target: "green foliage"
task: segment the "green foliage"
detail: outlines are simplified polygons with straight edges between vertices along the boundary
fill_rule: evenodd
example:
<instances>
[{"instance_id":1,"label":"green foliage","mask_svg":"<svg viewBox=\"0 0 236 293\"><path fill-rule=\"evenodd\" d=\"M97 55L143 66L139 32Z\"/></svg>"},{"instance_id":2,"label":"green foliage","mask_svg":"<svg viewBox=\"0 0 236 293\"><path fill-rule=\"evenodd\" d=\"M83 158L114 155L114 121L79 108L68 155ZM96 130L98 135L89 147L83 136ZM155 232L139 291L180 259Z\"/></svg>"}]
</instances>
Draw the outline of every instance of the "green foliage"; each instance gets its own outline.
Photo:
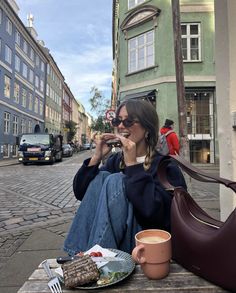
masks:
<instances>
[{"instance_id":1,"label":"green foliage","mask_svg":"<svg viewBox=\"0 0 236 293\"><path fill-rule=\"evenodd\" d=\"M65 124L66 128L68 128L69 129L67 133L67 136L68 142L71 142L73 139L76 133L76 128L77 124L73 121L69 120L71 121L66 121Z\"/></svg>"},{"instance_id":2,"label":"green foliage","mask_svg":"<svg viewBox=\"0 0 236 293\"><path fill-rule=\"evenodd\" d=\"M98 118L93 121L91 127L91 128L93 131L102 132L112 132L112 128L110 124L110 123L105 120L104 116L98 116Z\"/></svg>"}]
</instances>

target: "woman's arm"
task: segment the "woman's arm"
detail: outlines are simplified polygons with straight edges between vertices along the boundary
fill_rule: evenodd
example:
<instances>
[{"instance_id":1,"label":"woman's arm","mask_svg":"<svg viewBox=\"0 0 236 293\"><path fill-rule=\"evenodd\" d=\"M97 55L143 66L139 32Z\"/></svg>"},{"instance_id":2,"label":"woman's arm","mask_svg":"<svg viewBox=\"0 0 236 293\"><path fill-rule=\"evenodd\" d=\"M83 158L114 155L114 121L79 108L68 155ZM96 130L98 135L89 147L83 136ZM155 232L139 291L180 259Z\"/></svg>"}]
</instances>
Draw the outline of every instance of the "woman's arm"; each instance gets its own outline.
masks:
<instances>
[{"instance_id":1,"label":"woman's arm","mask_svg":"<svg viewBox=\"0 0 236 293\"><path fill-rule=\"evenodd\" d=\"M144 228L153 228L170 229L170 211L172 196L169 192L164 189L158 181L157 177L153 173L145 172L141 163L138 165L132 166L125 168L125 174L127 175L124 180L125 184L127 198L132 202L134 209L135 215L140 225ZM177 166L170 166L168 169L168 178L174 186L182 186L186 189L186 185L182 174Z\"/></svg>"}]
</instances>

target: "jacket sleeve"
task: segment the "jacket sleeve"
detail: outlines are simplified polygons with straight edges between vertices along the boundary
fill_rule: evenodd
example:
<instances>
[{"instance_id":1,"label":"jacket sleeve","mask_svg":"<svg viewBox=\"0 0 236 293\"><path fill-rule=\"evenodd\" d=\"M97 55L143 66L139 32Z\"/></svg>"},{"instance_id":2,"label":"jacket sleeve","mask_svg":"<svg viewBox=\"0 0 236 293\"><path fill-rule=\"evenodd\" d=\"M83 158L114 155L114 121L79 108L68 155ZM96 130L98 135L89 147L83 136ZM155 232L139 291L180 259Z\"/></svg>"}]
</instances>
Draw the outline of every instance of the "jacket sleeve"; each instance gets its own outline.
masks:
<instances>
[{"instance_id":1,"label":"jacket sleeve","mask_svg":"<svg viewBox=\"0 0 236 293\"><path fill-rule=\"evenodd\" d=\"M163 229L170 230L170 211L172 196L170 193L163 188L157 178L152 176L152 174L144 171L142 164L131 166L125 169L125 174L127 175L124 180L125 184L126 194L128 198L133 204L135 214L138 221L140 225L144 228L159 228ZM167 170L168 174L168 178L171 184L175 186L182 186L186 189L186 185L183 176L178 167L174 166L170 166Z\"/></svg>"}]
</instances>

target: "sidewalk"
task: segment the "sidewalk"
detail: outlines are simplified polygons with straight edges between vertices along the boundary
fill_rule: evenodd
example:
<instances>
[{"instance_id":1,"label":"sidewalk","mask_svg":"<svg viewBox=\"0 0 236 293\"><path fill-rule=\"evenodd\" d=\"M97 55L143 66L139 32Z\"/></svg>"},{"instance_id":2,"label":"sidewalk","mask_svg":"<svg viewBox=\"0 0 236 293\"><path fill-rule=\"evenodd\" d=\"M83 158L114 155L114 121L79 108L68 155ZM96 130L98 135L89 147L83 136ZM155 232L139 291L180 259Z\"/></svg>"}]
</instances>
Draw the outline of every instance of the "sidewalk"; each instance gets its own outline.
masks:
<instances>
[{"instance_id":1,"label":"sidewalk","mask_svg":"<svg viewBox=\"0 0 236 293\"><path fill-rule=\"evenodd\" d=\"M0 167L8 166L11 165L15 165L20 164L18 160L18 158L15 158L11 159L4 159L0 160Z\"/></svg>"}]
</instances>

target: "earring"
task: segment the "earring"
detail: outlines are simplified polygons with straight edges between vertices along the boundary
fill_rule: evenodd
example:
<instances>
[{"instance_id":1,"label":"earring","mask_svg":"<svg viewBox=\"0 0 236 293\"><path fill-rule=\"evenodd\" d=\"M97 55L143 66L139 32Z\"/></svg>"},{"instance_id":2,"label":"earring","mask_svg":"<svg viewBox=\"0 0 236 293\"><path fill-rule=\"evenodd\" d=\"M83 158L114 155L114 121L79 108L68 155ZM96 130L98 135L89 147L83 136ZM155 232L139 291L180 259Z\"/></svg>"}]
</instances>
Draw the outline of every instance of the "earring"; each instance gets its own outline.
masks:
<instances>
[{"instance_id":1,"label":"earring","mask_svg":"<svg viewBox=\"0 0 236 293\"><path fill-rule=\"evenodd\" d=\"M147 131L145 134L145 139L149 140L148 139L149 137L149 133Z\"/></svg>"}]
</instances>

